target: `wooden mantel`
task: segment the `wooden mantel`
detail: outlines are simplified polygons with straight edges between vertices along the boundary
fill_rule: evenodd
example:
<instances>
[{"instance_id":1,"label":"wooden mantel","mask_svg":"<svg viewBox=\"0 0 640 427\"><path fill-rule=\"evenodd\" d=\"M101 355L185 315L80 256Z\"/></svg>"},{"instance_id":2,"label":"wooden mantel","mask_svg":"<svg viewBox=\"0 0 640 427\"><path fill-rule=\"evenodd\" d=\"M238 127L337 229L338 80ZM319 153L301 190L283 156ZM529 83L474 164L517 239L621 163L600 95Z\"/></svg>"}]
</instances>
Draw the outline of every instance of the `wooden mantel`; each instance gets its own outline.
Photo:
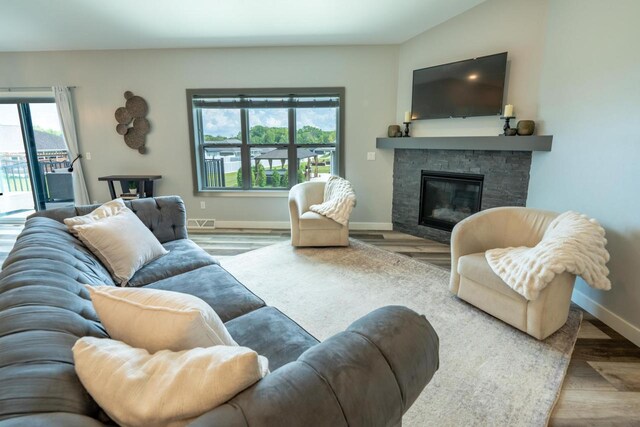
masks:
<instances>
[{"instance_id":1,"label":"wooden mantel","mask_svg":"<svg viewBox=\"0 0 640 427\"><path fill-rule=\"evenodd\" d=\"M551 151L553 135L536 135L534 136L461 136L439 137L407 137L385 138L377 138L376 143L376 148L383 149L422 149L445 150L474 150L497 151Z\"/></svg>"}]
</instances>

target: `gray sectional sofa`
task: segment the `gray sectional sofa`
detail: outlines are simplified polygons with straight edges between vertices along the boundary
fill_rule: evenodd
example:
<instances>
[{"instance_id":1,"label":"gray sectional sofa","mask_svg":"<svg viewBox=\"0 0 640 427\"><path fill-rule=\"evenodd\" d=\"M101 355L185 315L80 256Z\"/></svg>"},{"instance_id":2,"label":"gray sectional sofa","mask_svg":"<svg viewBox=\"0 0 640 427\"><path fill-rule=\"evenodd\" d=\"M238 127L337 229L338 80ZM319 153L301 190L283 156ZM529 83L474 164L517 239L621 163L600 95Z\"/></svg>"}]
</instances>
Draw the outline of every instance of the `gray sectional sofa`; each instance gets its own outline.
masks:
<instances>
[{"instance_id":1,"label":"gray sectional sofa","mask_svg":"<svg viewBox=\"0 0 640 427\"><path fill-rule=\"evenodd\" d=\"M395 426L438 369L438 337L426 318L400 306L383 307L354 322L348 329L321 343L275 307L268 306L221 267L216 261L187 238L185 206L179 197L158 197L126 203L170 252L165 256L145 266L131 280L130 285L183 292L197 296L210 304L219 315L236 341L268 357L271 371L269 375L225 404L194 420L191 426ZM71 349L76 340L83 336L108 337L93 308L84 284L114 284L107 270L80 241L67 232L62 219L91 212L95 205L42 212L31 216L4 264L0 277L0 426L98 426L111 423L80 383L75 373Z\"/></svg>"}]
</instances>

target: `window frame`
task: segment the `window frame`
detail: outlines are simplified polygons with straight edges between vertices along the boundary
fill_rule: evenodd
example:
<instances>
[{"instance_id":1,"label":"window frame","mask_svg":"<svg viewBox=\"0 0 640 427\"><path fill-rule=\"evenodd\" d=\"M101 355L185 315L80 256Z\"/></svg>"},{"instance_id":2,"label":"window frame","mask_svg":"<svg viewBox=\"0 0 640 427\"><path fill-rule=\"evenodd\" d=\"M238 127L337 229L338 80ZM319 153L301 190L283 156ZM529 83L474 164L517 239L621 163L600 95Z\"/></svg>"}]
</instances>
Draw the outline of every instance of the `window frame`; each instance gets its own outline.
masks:
<instances>
[{"instance_id":1,"label":"window frame","mask_svg":"<svg viewBox=\"0 0 640 427\"><path fill-rule=\"evenodd\" d=\"M274 196L286 195L291 187L297 183L297 150L304 147L319 148L324 146L335 147L335 160L337 164L337 171L340 176L345 177L344 135L345 99L345 87L306 87L304 88L264 88L242 89L187 89L186 94L189 128L189 141L191 149L191 157L194 195L203 196L229 195ZM296 140L297 123L296 118L296 108L288 108L288 118L289 144L250 144L249 139L249 128L248 124L249 108L240 108L241 129L242 135L241 144L217 144L213 142L203 143L200 131L202 127L201 116L193 106L193 101L199 97L245 98L258 97L311 97L314 96L321 97L332 96L337 97L339 101L336 131L336 144L298 144ZM202 175L204 152L205 148L240 148L241 156L241 165L243 177L249 177L251 165L251 147L280 148L288 148L287 168L289 179L289 188L261 188L251 187L249 180L243 178L243 187L213 188L205 188L202 181ZM296 158L295 162L288 161Z\"/></svg>"}]
</instances>

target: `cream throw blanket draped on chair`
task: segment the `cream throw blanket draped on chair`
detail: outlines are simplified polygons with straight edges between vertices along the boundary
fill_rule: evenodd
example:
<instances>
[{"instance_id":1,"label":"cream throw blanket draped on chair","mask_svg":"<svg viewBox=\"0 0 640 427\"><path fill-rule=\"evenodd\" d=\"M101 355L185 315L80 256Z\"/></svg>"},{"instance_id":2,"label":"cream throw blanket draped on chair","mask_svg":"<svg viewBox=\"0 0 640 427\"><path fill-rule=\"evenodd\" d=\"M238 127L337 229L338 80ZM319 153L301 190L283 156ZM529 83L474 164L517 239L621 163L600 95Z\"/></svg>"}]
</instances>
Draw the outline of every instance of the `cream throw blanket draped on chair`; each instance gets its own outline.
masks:
<instances>
[{"instance_id":1,"label":"cream throw blanket draped on chair","mask_svg":"<svg viewBox=\"0 0 640 427\"><path fill-rule=\"evenodd\" d=\"M332 219L337 222L346 226L348 223L351 212L356 204L356 196L350 182L338 176L330 176L325 186L323 203L309 206L309 210Z\"/></svg>"},{"instance_id":2,"label":"cream throw blanket draped on chair","mask_svg":"<svg viewBox=\"0 0 640 427\"><path fill-rule=\"evenodd\" d=\"M510 287L530 301L537 299L541 290L551 282L555 276L566 271L581 277L593 288L608 290L612 287L608 277L609 271L605 264L610 257L606 248L605 230L596 221L578 213L569 211L557 216L549 226L542 239L535 247L500 248L486 251L485 256L493 271Z\"/></svg>"}]
</instances>

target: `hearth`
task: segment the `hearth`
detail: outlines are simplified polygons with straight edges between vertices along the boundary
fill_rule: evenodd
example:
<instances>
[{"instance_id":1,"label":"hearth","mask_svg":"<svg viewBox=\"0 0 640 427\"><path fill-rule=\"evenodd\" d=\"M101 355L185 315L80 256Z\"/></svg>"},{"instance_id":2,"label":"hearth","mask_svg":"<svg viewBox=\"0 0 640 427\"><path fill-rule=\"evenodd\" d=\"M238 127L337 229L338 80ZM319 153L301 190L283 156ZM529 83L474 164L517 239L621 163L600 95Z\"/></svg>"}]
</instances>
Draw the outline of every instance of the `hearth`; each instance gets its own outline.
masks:
<instances>
[{"instance_id":1,"label":"hearth","mask_svg":"<svg viewBox=\"0 0 640 427\"><path fill-rule=\"evenodd\" d=\"M479 211L481 206L484 175L476 174L422 170L421 177L419 221L420 225L431 227L450 232L456 224L465 218Z\"/></svg>"}]
</instances>

